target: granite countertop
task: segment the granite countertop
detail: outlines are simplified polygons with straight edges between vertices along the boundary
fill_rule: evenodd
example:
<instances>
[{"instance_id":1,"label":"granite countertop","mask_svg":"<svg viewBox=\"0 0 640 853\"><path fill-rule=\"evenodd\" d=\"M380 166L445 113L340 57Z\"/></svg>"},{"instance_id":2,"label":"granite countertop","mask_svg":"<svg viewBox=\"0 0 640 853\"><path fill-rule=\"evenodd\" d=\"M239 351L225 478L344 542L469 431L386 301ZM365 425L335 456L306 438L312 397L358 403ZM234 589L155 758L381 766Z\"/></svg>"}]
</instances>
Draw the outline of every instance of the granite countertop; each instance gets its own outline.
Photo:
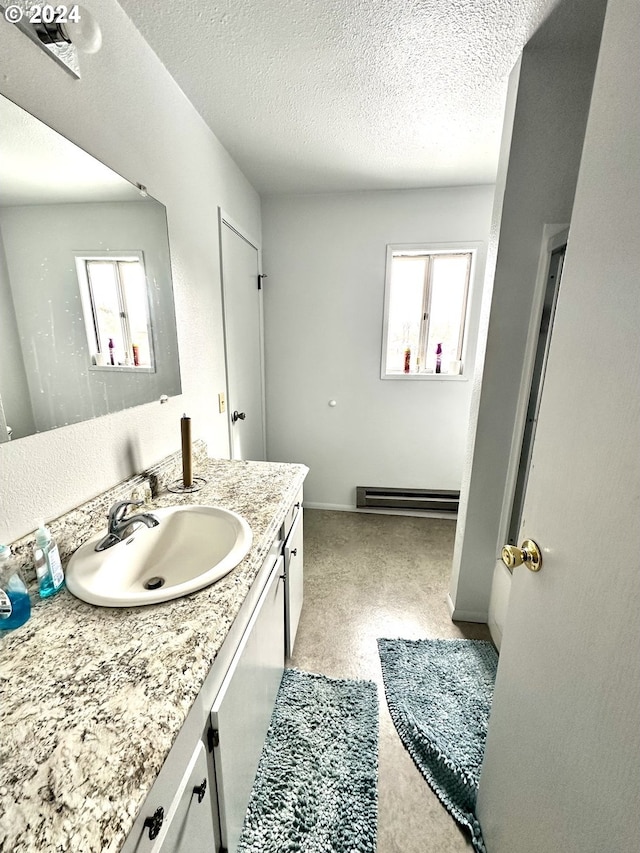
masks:
<instances>
[{"instance_id":1,"label":"granite countertop","mask_svg":"<svg viewBox=\"0 0 640 853\"><path fill-rule=\"evenodd\" d=\"M83 603L65 590L45 602L33 598L32 618L22 627L0 638L0 852L5 853L119 851L178 733L306 475L306 466L274 463L207 460L194 472L208 480L202 491L185 496L161 491L149 504L158 507L182 503L217 504L236 511L248 521L253 533L253 545L247 557L228 575L210 587L175 601L136 608L100 608Z\"/></svg>"}]
</instances>

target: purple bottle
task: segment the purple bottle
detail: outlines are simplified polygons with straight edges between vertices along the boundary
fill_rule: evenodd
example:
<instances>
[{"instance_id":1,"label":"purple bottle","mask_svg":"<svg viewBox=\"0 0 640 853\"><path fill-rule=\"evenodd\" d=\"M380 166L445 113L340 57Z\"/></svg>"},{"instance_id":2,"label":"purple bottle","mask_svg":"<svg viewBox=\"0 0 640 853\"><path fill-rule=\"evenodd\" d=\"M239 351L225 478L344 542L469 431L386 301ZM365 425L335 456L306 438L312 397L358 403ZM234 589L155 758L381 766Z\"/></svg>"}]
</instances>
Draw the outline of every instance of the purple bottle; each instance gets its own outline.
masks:
<instances>
[{"instance_id":1,"label":"purple bottle","mask_svg":"<svg viewBox=\"0 0 640 853\"><path fill-rule=\"evenodd\" d=\"M435 373L441 373L441 364L442 348L442 344L438 343L436 347L436 358Z\"/></svg>"}]
</instances>

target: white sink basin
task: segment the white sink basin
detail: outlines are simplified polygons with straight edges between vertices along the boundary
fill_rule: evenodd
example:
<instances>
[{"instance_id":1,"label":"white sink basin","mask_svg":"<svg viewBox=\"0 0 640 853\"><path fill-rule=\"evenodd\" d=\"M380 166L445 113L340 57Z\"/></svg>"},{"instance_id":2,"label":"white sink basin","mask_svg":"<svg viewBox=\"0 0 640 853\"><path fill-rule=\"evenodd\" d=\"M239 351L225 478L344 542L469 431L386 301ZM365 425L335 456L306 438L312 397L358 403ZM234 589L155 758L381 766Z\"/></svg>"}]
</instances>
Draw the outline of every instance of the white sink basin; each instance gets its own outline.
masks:
<instances>
[{"instance_id":1,"label":"white sink basin","mask_svg":"<svg viewBox=\"0 0 640 853\"><path fill-rule=\"evenodd\" d=\"M72 556L66 570L66 586L72 594L88 603L113 607L139 606L175 599L210 585L231 571L248 554L252 541L252 532L246 521L234 512L216 506L174 506L150 511L161 522L154 528L141 526L123 541L97 553L95 548L105 531L80 547Z\"/></svg>"}]
</instances>

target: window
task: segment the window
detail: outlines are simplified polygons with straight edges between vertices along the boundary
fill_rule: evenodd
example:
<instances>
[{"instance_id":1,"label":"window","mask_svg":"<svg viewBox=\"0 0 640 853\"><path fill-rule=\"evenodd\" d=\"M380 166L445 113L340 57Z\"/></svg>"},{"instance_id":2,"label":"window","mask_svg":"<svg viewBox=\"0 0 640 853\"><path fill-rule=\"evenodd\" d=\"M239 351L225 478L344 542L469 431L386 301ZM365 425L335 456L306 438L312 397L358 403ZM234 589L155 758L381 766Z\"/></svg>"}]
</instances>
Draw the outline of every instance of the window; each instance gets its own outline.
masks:
<instances>
[{"instance_id":1,"label":"window","mask_svg":"<svg viewBox=\"0 0 640 853\"><path fill-rule=\"evenodd\" d=\"M408 248L388 246L387 275L385 293L385 321L383 347L382 377L424 376L437 374L456 375L462 372L462 359L468 296L474 253L474 249L427 249L423 247Z\"/></svg>"},{"instance_id":2,"label":"window","mask_svg":"<svg viewBox=\"0 0 640 853\"><path fill-rule=\"evenodd\" d=\"M84 253L76 255L76 266L82 300L87 337L93 362L98 366L153 370L154 366L146 277L142 253L131 253Z\"/></svg>"}]
</instances>

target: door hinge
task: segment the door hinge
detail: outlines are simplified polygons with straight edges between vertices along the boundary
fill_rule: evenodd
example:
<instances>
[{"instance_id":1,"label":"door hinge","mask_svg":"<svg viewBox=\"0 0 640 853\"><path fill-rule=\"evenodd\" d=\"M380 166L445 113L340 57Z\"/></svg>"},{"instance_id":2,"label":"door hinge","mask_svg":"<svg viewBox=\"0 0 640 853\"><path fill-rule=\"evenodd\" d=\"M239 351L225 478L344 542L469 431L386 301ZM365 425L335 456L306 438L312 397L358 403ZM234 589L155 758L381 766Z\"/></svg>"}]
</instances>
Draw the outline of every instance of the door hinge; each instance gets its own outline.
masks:
<instances>
[{"instance_id":1,"label":"door hinge","mask_svg":"<svg viewBox=\"0 0 640 853\"><path fill-rule=\"evenodd\" d=\"M218 747L220 742L219 735L219 730L209 727L207 733L207 743L209 752L213 752L214 748Z\"/></svg>"},{"instance_id":2,"label":"door hinge","mask_svg":"<svg viewBox=\"0 0 640 853\"><path fill-rule=\"evenodd\" d=\"M267 278L269 276L266 274L260 274L257 276L258 282L258 289L261 290L262 288L262 280Z\"/></svg>"}]
</instances>

